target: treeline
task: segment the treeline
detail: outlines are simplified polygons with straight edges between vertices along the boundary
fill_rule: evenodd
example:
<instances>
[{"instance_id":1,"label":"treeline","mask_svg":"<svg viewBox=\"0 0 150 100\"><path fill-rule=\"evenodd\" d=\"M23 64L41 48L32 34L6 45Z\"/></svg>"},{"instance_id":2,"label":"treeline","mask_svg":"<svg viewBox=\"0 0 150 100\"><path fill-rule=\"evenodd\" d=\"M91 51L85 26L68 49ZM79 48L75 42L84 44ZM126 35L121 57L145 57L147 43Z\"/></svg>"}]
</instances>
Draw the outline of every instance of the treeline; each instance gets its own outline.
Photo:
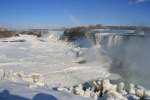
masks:
<instances>
[{"instance_id":1,"label":"treeline","mask_svg":"<svg viewBox=\"0 0 150 100\"><path fill-rule=\"evenodd\" d=\"M0 28L0 38L6 38L16 36L20 35L17 33L18 32L8 30L7 28Z\"/></svg>"},{"instance_id":2,"label":"treeline","mask_svg":"<svg viewBox=\"0 0 150 100\"><path fill-rule=\"evenodd\" d=\"M78 32L83 31L84 31L87 30L85 31L96 29L114 29L118 30L116 29L120 30L118 29L123 30L138 30L148 32L150 32L150 27L146 26L104 26L100 24L96 25L92 25L86 26L80 26L69 28L68 28L64 31L71 31L69 32L76 31L80 31Z\"/></svg>"},{"instance_id":3,"label":"treeline","mask_svg":"<svg viewBox=\"0 0 150 100\"><path fill-rule=\"evenodd\" d=\"M139 32L141 31L146 32L150 32L150 27L144 26L106 26L99 24L95 25L81 26L69 28L63 28L59 30L64 30L64 35L63 33L62 39L71 40L75 39L74 38L74 37L79 36L89 36L92 30L97 29L113 29L117 30L115 29L120 30L135 30L135 32ZM38 37L41 37L43 33L45 33L49 30L47 29L38 29L23 31L18 32L9 30L6 28L0 28L0 38L5 38L14 36L18 36L19 34L34 35Z\"/></svg>"},{"instance_id":4,"label":"treeline","mask_svg":"<svg viewBox=\"0 0 150 100\"><path fill-rule=\"evenodd\" d=\"M6 38L15 36L19 36L20 34L27 35L33 35L39 37L43 36L42 35L40 31L38 31L40 32L31 30L23 31L18 31L20 32L10 30L6 28L0 28L0 38Z\"/></svg>"}]
</instances>

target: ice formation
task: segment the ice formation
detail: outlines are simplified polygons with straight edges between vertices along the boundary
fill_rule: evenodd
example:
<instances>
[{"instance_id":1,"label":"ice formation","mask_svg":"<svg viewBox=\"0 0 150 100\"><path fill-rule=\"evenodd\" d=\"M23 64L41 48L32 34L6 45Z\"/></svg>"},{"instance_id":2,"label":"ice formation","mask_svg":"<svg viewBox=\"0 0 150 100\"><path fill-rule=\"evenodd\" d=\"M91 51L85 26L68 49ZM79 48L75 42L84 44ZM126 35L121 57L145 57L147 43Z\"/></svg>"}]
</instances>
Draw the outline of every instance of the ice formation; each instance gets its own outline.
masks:
<instances>
[{"instance_id":1,"label":"ice formation","mask_svg":"<svg viewBox=\"0 0 150 100\"><path fill-rule=\"evenodd\" d=\"M80 84L76 86L75 85L71 92L77 95L79 95L86 98L93 98L95 100L128 100L132 99L135 100L139 99L148 100L145 98L149 98L150 96L149 90L142 88L138 88L142 86L136 87L135 86L135 85L131 83L130 84L126 84L122 82L117 84L112 84L109 79L106 79L102 80L93 81L90 83L86 83L89 85ZM59 89L59 88L56 90L61 91L69 91L69 88L63 88Z\"/></svg>"}]
</instances>

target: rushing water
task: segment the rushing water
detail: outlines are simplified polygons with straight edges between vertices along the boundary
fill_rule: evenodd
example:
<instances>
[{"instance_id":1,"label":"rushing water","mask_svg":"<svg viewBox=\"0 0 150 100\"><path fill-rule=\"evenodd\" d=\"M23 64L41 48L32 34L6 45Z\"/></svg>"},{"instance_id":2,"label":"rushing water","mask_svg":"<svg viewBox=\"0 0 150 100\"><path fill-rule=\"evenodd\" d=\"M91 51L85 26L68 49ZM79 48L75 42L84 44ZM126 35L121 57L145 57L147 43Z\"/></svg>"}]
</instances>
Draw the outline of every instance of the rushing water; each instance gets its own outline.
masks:
<instances>
[{"instance_id":1,"label":"rushing water","mask_svg":"<svg viewBox=\"0 0 150 100\"><path fill-rule=\"evenodd\" d=\"M149 78L150 74L149 69L150 71L150 52L149 54L150 48L150 37L147 35L141 34L125 33L119 34L121 33L103 32L105 33L99 32L101 33L96 33L95 36L96 45L99 45L104 52L104 55L108 57L111 61L112 62L110 66L110 72L116 73L120 75L126 82L132 82L136 84L140 84L148 88L150 88L150 82ZM109 31L111 31L110 29Z\"/></svg>"}]
</instances>

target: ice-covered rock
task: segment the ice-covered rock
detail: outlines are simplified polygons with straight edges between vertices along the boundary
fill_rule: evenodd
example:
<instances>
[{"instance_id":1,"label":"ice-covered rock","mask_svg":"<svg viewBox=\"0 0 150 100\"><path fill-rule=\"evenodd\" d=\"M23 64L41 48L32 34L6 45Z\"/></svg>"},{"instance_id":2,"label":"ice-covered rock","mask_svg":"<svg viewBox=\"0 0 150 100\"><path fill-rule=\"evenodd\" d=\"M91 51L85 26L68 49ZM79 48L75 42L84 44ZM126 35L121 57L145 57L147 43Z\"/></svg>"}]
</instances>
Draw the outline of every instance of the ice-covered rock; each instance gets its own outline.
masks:
<instances>
[{"instance_id":1,"label":"ice-covered rock","mask_svg":"<svg viewBox=\"0 0 150 100\"><path fill-rule=\"evenodd\" d=\"M38 73L33 73L29 76L32 78L33 83L35 83L40 86L44 86L44 79L42 75Z\"/></svg>"},{"instance_id":2,"label":"ice-covered rock","mask_svg":"<svg viewBox=\"0 0 150 100\"><path fill-rule=\"evenodd\" d=\"M128 89L129 94L133 94L134 96L135 92L135 85L131 83L130 82Z\"/></svg>"},{"instance_id":3,"label":"ice-covered rock","mask_svg":"<svg viewBox=\"0 0 150 100\"><path fill-rule=\"evenodd\" d=\"M13 74L11 78L11 79L13 82L17 82L24 79L25 76L23 72L13 72Z\"/></svg>"},{"instance_id":4,"label":"ice-covered rock","mask_svg":"<svg viewBox=\"0 0 150 100\"><path fill-rule=\"evenodd\" d=\"M100 85L96 83L98 82L94 81L92 82L93 86L93 88L92 86L93 90L96 88L100 90L101 86L101 83Z\"/></svg>"},{"instance_id":5,"label":"ice-covered rock","mask_svg":"<svg viewBox=\"0 0 150 100\"><path fill-rule=\"evenodd\" d=\"M124 90L125 84L122 82L120 82L117 87L118 92L122 92L120 91Z\"/></svg>"},{"instance_id":6,"label":"ice-covered rock","mask_svg":"<svg viewBox=\"0 0 150 100\"><path fill-rule=\"evenodd\" d=\"M4 71L4 79L8 80L12 80L13 76L12 78L13 74L13 70L8 70L10 71L5 72L7 71Z\"/></svg>"},{"instance_id":7,"label":"ice-covered rock","mask_svg":"<svg viewBox=\"0 0 150 100\"><path fill-rule=\"evenodd\" d=\"M106 79L104 80L102 80L102 82L103 92L110 91L116 91L117 89L117 85L114 85L110 83L110 80Z\"/></svg>"},{"instance_id":8,"label":"ice-covered rock","mask_svg":"<svg viewBox=\"0 0 150 100\"><path fill-rule=\"evenodd\" d=\"M23 80L29 83L29 85L30 83L32 88L32 84L34 84L38 86L44 86L45 85L44 78L41 74L37 73L31 73L33 74L25 75L26 76L22 77L22 81ZM33 85L33 87L34 87L34 86Z\"/></svg>"},{"instance_id":9,"label":"ice-covered rock","mask_svg":"<svg viewBox=\"0 0 150 100\"><path fill-rule=\"evenodd\" d=\"M84 96L84 92L82 84L79 84L76 88L75 86L74 93L77 95Z\"/></svg>"},{"instance_id":10,"label":"ice-covered rock","mask_svg":"<svg viewBox=\"0 0 150 100\"><path fill-rule=\"evenodd\" d=\"M89 98L93 98L95 100L139 100L145 98L149 98L150 96L150 91L143 88L144 87L138 86L138 87L131 83L130 85L129 83L129 86L127 90L125 88L125 83L121 82L117 85L116 84L112 84L111 85L110 80L106 79L102 80L94 81L88 83L88 85L82 84L84 85L80 84L75 87L72 87L70 90L77 95L78 95ZM67 91L63 88L60 88L62 92L63 91ZM150 99L143 99L145 100L149 100Z\"/></svg>"},{"instance_id":11,"label":"ice-covered rock","mask_svg":"<svg viewBox=\"0 0 150 100\"><path fill-rule=\"evenodd\" d=\"M79 57L77 58L73 61L72 62L76 63L80 63L81 64L86 62L86 61L83 57Z\"/></svg>"},{"instance_id":12,"label":"ice-covered rock","mask_svg":"<svg viewBox=\"0 0 150 100\"><path fill-rule=\"evenodd\" d=\"M59 87L58 89L57 87L57 91L61 91L70 92L68 88Z\"/></svg>"},{"instance_id":13,"label":"ice-covered rock","mask_svg":"<svg viewBox=\"0 0 150 100\"><path fill-rule=\"evenodd\" d=\"M100 79L99 81L98 79L97 84L100 86L102 84Z\"/></svg>"},{"instance_id":14,"label":"ice-covered rock","mask_svg":"<svg viewBox=\"0 0 150 100\"><path fill-rule=\"evenodd\" d=\"M25 77L25 74L22 72L14 72L13 74L18 77L21 78Z\"/></svg>"},{"instance_id":15,"label":"ice-covered rock","mask_svg":"<svg viewBox=\"0 0 150 100\"><path fill-rule=\"evenodd\" d=\"M73 91L73 87L69 87L71 88L68 88L68 92L72 92Z\"/></svg>"},{"instance_id":16,"label":"ice-covered rock","mask_svg":"<svg viewBox=\"0 0 150 100\"><path fill-rule=\"evenodd\" d=\"M150 90L145 90L144 92L144 96L149 96L150 98Z\"/></svg>"},{"instance_id":17,"label":"ice-covered rock","mask_svg":"<svg viewBox=\"0 0 150 100\"><path fill-rule=\"evenodd\" d=\"M123 96L119 93L115 91L108 91L107 94L104 95L105 99L106 100L129 100L127 98Z\"/></svg>"},{"instance_id":18,"label":"ice-covered rock","mask_svg":"<svg viewBox=\"0 0 150 100\"><path fill-rule=\"evenodd\" d=\"M143 86L139 85L135 85L135 88L140 89L145 89Z\"/></svg>"},{"instance_id":19,"label":"ice-covered rock","mask_svg":"<svg viewBox=\"0 0 150 100\"><path fill-rule=\"evenodd\" d=\"M144 95L144 90L142 89L135 89L136 95L140 97L143 97Z\"/></svg>"},{"instance_id":20,"label":"ice-covered rock","mask_svg":"<svg viewBox=\"0 0 150 100\"><path fill-rule=\"evenodd\" d=\"M125 84L122 82L120 82L117 87L117 91L123 95L127 95L127 91L125 89Z\"/></svg>"},{"instance_id":21,"label":"ice-covered rock","mask_svg":"<svg viewBox=\"0 0 150 100\"><path fill-rule=\"evenodd\" d=\"M57 91L64 91L64 88L59 87L58 89L57 87Z\"/></svg>"},{"instance_id":22,"label":"ice-covered rock","mask_svg":"<svg viewBox=\"0 0 150 100\"><path fill-rule=\"evenodd\" d=\"M89 87L88 89L86 89L84 93L84 97L91 97L91 91Z\"/></svg>"},{"instance_id":23,"label":"ice-covered rock","mask_svg":"<svg viewBox=\"0 0 150 100\"><path fill-rule=\"evenodd\" d=\"M41 78L41 74L36 73L32 73L32 74L28 76L32 78L34 83L38 82L38 80L39 82Z\"/></svg>"}]
</instances>

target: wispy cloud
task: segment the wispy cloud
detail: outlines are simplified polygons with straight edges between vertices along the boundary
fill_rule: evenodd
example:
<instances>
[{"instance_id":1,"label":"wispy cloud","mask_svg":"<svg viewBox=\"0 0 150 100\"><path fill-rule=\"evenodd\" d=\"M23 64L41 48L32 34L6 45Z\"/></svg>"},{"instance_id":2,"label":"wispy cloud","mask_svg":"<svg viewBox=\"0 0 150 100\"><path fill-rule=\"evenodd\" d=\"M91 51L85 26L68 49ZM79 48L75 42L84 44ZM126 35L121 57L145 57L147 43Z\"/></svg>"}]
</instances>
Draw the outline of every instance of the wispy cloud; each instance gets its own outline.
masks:
<instances>
[{"instance_id":1,"label":"wispy cloud","mask_svg":"<svg viewBox=\"0 0 150 100\"><path fill-rule=\"evenodd\" d=\"M132 4L141 3L150 1L150 0L129 0L129 3Z\"/></svg>"},{"instance_id":2,"label":"wispy cloud","mask_svg":"<svg viewBox=\"0 0 150 100\"><path fill-rule=\"evenodd\" d=\"M78 18L70 14L69 16L69 20L74 24L76 25L80 25L81 24Z\"/></svg>"},{"instance_id":3,"label":"wispy cloud","mask_svg":"<svg viewBox=\"0 0 150 100\"><path fill-rule=\"evenodd\" d=\"M81 25L81 23L79 19L80 18L78 18L67 10L65 8L64 12L68 19L71 23L71 24L76 25Z\"/></svg>"}]
</instances>

